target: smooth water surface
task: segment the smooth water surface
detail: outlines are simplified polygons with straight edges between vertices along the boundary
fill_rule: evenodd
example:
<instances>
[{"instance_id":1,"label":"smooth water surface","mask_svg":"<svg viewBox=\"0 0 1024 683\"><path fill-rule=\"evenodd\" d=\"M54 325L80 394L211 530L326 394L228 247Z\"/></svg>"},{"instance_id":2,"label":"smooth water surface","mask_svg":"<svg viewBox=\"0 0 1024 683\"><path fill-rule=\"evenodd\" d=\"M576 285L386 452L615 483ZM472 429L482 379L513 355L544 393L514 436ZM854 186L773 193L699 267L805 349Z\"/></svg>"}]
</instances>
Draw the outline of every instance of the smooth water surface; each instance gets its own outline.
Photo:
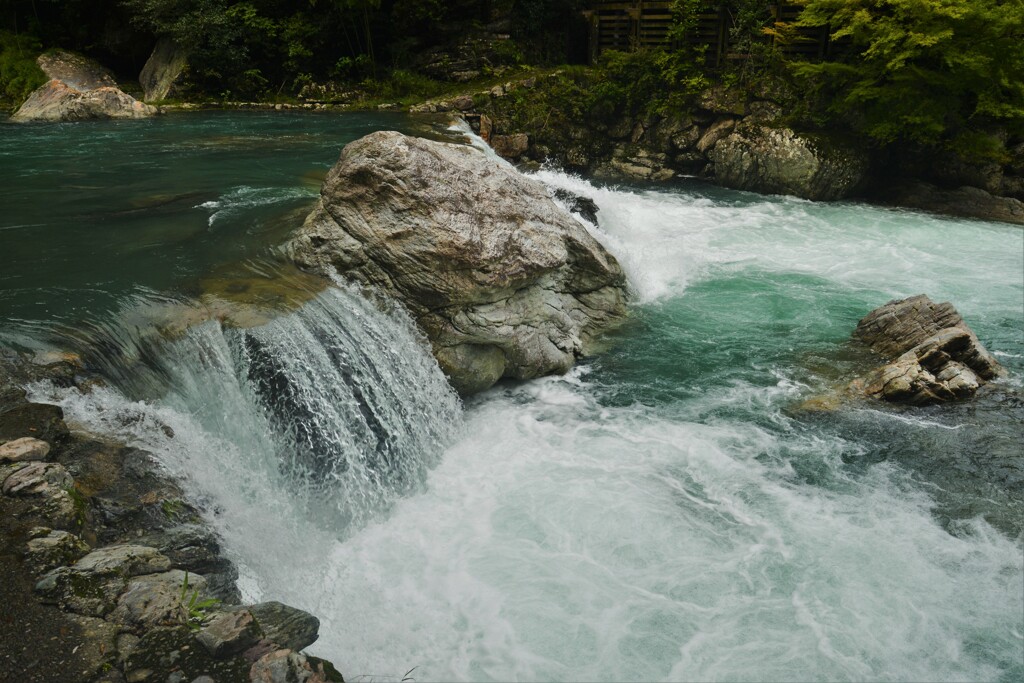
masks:
<instances>
[{"instance_id":1,"label":"smooth water surface","mask_svg":"<svg viewBox=\"0 0 1024 683\"><path fill-rule=\"evenodd\" d=\"M602 210L595 234L621 259L634 291L634 313L605 353L562 377L499 386L459 407L402 311L379 312L344 286L317 293L300 309L246 331L212 319L134 355L135 333L110 344L158 371L89 394L37 385L34 396L61 403L71 419L150 449L208 505L252 599L278 599L309 609L322 619L321 638L310 650L335 661L350 680L443 680L1019 680L1024 678L1024 467L1020 447L1024 424L1024 231L1017 227L848 204L819 204L704 187L608 188L545 170L538 179L594 198ZM301 173L326 168L347 136L390 123L385 118L234 115L179 117L117 137L103 126L75 131L85 145L133 138L138 147L211 135L221 126L243 129L266 144L199 152L216 196L176 212L198 231L167 258L97 280L108 299L47 308L27 295L38 283L4 291L4 310L28 339L37 322L85 312L117 321L140 302L131 283L188 297L181 279L271 246L281 233L260 226L316 195ZM953 302L1010 374L972 404L922 409L851 406L828 415L795 408L863 367L864 357L846 344L857 319L886 300L921 293ZM65 221L48 223L34 250L24 247L21 283L55 266L41 243L77 239L75 216L118 203L123 187L98 182L90 200L59 207ZM151 223L173 233L178 221L151 206L126 225L99 222L94 229L106 237L90 272L126 267L124 255ZM41 128L5 137L3 144L26 167L42 167ZM240 187L273 188L274 202L228 214L221 234L217 217ZM108 177L137 156L125 150L94 163L93 176ZM134 183L188 185L166 164L154 179L139 165ZM18 204L14 211L25 239L45 212ZM84 167L86 155L70 151L61 163ZM293 141L298 129L314 137L308 144Z\"/></svg>"}]
</instances>

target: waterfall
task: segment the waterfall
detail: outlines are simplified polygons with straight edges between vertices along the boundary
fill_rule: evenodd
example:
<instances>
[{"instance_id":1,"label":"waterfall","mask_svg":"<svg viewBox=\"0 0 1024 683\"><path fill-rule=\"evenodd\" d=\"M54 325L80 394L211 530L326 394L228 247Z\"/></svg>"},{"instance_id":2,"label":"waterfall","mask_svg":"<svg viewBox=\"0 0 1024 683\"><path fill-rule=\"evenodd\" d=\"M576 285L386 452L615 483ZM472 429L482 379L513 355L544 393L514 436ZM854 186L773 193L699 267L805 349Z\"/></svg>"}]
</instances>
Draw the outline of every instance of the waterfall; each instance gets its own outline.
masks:
<instances>
[{"instance_id":1,"label":"waterfall","mask_svg":"<svg viewBox=\"0 0 1024 683\"><path fill-rule=\"evenodd\" d=\"M289 516L342 535L380 516L399 497L421 488L427 472L459 427L461 406L409 317L400 309L381 311L353 289L338 284L315 295L301 307L258 326L237 329L215 318L187 328L177 339L168 340L153 331L125 324L125 316L86 335L101 352L92 358L112 384L86 394L49 387L35 387L36 398L60 403L73 421L146 449L186 482L196 498L214 501L221 514L241 519L255 512L251 501L258 499L271 508L289 508ZM272 526L282 520L271 515L262 522Z\"/></svg>"}]
</instances>

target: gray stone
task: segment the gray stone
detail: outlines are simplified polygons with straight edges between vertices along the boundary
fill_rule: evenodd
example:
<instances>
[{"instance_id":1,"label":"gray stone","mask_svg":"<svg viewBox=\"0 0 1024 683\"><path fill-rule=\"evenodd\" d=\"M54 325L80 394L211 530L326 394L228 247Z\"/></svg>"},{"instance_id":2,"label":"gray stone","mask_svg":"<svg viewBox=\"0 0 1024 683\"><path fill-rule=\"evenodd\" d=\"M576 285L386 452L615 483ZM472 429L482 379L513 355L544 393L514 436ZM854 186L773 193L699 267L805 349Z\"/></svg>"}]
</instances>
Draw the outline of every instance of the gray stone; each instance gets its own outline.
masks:
<instances>
[{"instance_id":1,"label":"gray stone","mask_svg":"<svg viewBox=\"0 0 1024 683\"><path fill-rule=\"evenodd\" d=\"M109 618L133 628L143 631L152 627L179 624L188 624L193 615L189 614L188 604L195 594L197 603L205 598L206 580L202 575L187 574L188 588L184 590L186 573L180 570L174 570L163 573L139 576L128 581L125 589Z\"/></svg>"},{"instance_id":2,"label":"gray stone","mask_svg":"<svg viewBox=\"0 0 1024 683\"><path fill-rule=\"evenodd\" d=\"M0 462L44 461L52 448L44 441L30 437L23 437L0 445Z\"/></svg>"},{"instance_id":3,"label":"gray stone","mask_svg":"<svg viewBox=\"0 0 1024 683\"><path fill-rule=\"evenodd\" d=\"M787 194L807 199L822 200L839 199L850 195L863 181L868 165L866 154L862 151L819 136L802 135L786 128L771 128L755 125L744 125L711 147L708 156L714 164L715 182L729 187L766 193Z\"/></svg>"},{"instance_id":4,"label":"gray stone","mask_svg":"<svg viewBox=\"0 0 1024 683\"><path fill-rule=\"evenodd\" d=\"M35 573L40 574L59 566L70 565L89 552L89 545L76 536L65 531L50 531L45 535L30 539L27 544L26 561Z\"/></svg>"},{"instance_id":5,"label":"gray stone","mask_svg":"<svg viewBox=\"0 0 1024 683\"><path fill-rule=\"evenodd\" d=\"M73 567L58 567L45 574L35 586L35 590L43 601L59 605L63 610L86 616L101 617L106 615L115 607L118 597L125 588L126 579L119 575L100 575L76 572Z\"/></svg>"},{"instance_id":6,"label":"gray stone","mask_svg":"<svg viewBox=\"0 0 1024 683\"><path fill-rule=\"evenodd\" d=\"M723 119L716 122L706 129L695 144L696 151L702 154L706 154L712 148L722 139L730 134L735 127L735 120L731 119Z\"/></svg>"},{"instance_id":7,"label":"gray stone","mask_svg":"<svg viewBox=\"0 0 1024 683\"><path fill-rule=\"evenodd\" d=\"M37 496L50 497L73 486L74 481L63 466L57 463L32 462L23 466L5 479L2 486L2 493L11 496Z\"/></svg>"},{"instance_id":8,"label":"gray stone","mask_svg":"<svg viewBox=\"0 0 1024 683\"><path fill-rule=\"evenodd\" d=\"M1012 197L994 195L981 188L965 186L954 189L943 189L929 183L917 181L894 184L883 189L880 194L883 201L897 205L956 216L1019 224L1024 226L1024 202Z\"/></svg>"},{"instance_id":9,"label":"gray stone","mask_svg":"<svg viewBox=\"0 0 1024 683\"><path fill-rule=\"evenodd\" d=\"M38 57L37 63L48 78L58 80L79 91L87 91L107 87L116 87L117 83L111 72L94 61L81 55L64 50L49 50Z\"/></svg>"},{"instance_id":10,"label":"gray stone","mask_svg":"<svg viewBox=\"0 0 1024 683\"><path fill-rule=\"evenodd\" d=\"M169 38L163 37L158 39L150 56L147 60L139 76L139 80L144 92L144 100L149 101L165 100L170 96L176 83L186 69L188 61L188 52Z\"/></svg>"},{"instance_id":11,"label":"gray stone","mask_svg":"<svg viewBox=\"0 0 1024 683\"><path fill-rule=\"evenodd\" d=\"M306 656L288 649L282 649L267 654L254 663L250 671L250 680L254 683L326 683L342 680L340 675L331 665L323 660Z\"/></svg>"},{"instance_id":12,"label":"gray stone","mask_svg":"<svg viewBox=\"0 0 1024 683\"><path fill-rule=\"evenodd\" d=\"M266 638L280 647L299 651L314 643L318 639L319 620L314 616L302 610L274 601L249 606L248 611L252 614Z\"/></svg>"},{"instance_id":13,"label":"gray stone","mask_svg":"<svg viewBox=\"0 0 1024 683\"><path fill-rule=\"evenodd\" d=\"M195 638L216 658L223 658L245 650L259 641L260 637L260 629L251 612L243 609L230 611L218 612L209 617Z\"/></svg>"},{"instance_id":14,"label":"gray stone","mask_svg":"<svg viewBox=\"0 0 1024 683\"><path fill-rule=\"evenodd\" d=\"M394 132L376 132L348 145L326 180L317 206L287 247L299 266L330 273L333 269L404 303L432 343L435 356L457 390L467 394L500 377L524 379L568 371L577 358L590 352L599 333L624 318L626 290L622 268L580 222L554 203L543 185L473 147L408 137Z\"/></svg>"},{"instance_id":15,"label":"gray stone","mask_svg":"<svg viewBox=\"0 0 1024 683\"><path fill-rule=\"evenodd\" d=\"M154 548L141 545L125 544L127 545L114 545L96 549L81 559L75 566L75 572L103 575L117 575L129 577L166 571L171 567L170 560Z\"/></svg>"},{"instance_id":16,"label":"gray stone","mask_svg":"<svg viewBox=\"0 0 1024 683\"><path fill-rule=\"evenodd\" d=\"M672 147L678 150L683 151L691 149L700 139L702 135L702 131L700 127L696 125L690 125L690 126L671 135L670 139Z\"/></svg>"},{"instance_id":17,"label":"gray stone","mask_svg":"<svg viewBox=\"0 0 1024 683\"><path fill-rule=\"evenodd\" d=\"M641 146L621 144L616 146L610 160L597 166L594 171L594 175L599 178L616 179L624 179L647 181L656 181L660 182L670 180L675 176L675 172L668 166L668 158L666 154L651 151Z\"/></svg>"},{"instance_id":18,"label":"gray stone","mask_svg":"<svg viewBox=\"0 0 1024 683\"><path fill-rule=\"evenodd\" d=\"M150 547L122 545L97 549L81 558L75 565L58 567L45 574L36 585L36 590L45 600L60 605L63 609L83 615L101 617L106 615L113 610L130 577L168 568L169 560Z\"/></svg>"},{"instance_id":19,"label":"gray stone","mask_svg":"<svg viewBox=\"0 0 1024 683\"><path fill-rule=\"evenodd\" d=\"M742 89L721 85L710 87L703 91L698 98L700 107L705 110L718 114L725 114L742 115L746 113L745 95Z\"/></svg>"},{"instance_id":20,"label":"gray stone","mask_svg":"<svg viewBox=\"0 0 1024 683\"><path fill-rule=\"evenodd\" d=\"M779 120L783 114L783 108L774 102L766 101L754 101L748 107L748 112L745 121L749 123L772 124Z\"/></svg>"}]
</instances>

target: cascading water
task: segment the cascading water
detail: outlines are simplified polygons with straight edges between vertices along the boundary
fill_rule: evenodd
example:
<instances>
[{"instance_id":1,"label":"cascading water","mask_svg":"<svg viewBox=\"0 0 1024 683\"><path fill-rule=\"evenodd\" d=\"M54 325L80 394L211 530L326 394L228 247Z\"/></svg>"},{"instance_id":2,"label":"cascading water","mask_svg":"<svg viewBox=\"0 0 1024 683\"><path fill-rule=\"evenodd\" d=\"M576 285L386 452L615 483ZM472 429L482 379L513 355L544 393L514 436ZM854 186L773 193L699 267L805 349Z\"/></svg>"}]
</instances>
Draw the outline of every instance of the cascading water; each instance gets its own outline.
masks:
<instances>
[{"instance_id":1,"label":"cascading water","mask_svg":"<svg viewBox=\"0 0 1024 683\"><path fill-rule=\"evenodd\" d=\"M426 473L460 426L460 402L431 358L408 316L399 310L382 312L358 293L340 284L318 293L300 308L255 328L236 328L214 319L188 328L179 338L169 341L152 332L129 334L123 325L114 325L87 336L91 347L102 349L106 374L115 385L85 394L43 385L33 388L37 399L61 403L70 420L150 450L208 506L245 572L260 561L264 552L299 552L314 528L338 539L383 514L401 496L422 489ZM254 544L255 529L263 537Z\"/></svg>"},{"instance_id":2,"label":"cascading water","mask_svg":"<svg viewBox=\"0 0 1024 683\"><path fill-rule=\"evenodd\" d=\"M460 406L405 314L381 311L345 287L327 289L264 325L234 327L211 318L170 341L134 332L135 314L107 322L101 333L111 386L84 394L37 385L34 397L60 402L73 422L124 438L155 453L206 506L242 573L241 587L252 598L278 599L309 610L322 620L321 637L311 650L336 662L349 680L418 680L1019 680L1024 678L1024 470L1018 453L1024 413L1020 392L1024 363L1024 236L1018 228L858 206L761 197L697 186L643 191L603 187L545 170L543 182L594 198L601 210L597 235L623 261L636 296L633 315L608 352L562 377L501 386ZM970 405L909 411L850 406L832 415L800 415L791 408L854 367L845 343L859 316L890 298L920 293L954 303L1011 374ZM209 229L230 227L236 215L226 211Z\"/></svg>"}]
</instances>

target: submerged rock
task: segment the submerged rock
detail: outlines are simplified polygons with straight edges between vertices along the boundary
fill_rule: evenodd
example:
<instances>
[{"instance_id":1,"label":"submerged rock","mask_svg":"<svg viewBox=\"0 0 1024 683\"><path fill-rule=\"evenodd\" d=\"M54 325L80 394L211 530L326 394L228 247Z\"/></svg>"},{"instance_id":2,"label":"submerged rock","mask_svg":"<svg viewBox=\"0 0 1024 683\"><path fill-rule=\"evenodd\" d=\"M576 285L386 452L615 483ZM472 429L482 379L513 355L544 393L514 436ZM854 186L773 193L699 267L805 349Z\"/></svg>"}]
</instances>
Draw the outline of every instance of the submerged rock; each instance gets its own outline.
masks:
<instances>
[{"instance_id":1,"label":"submerged rock","mask_svg":"<svg viewBox=\"0 0 1024 683\"><path fill-rule=\"evenodd\" d=\"M988 352L950 302L935 304L924 294L902 300L892 301L868 314L857 326L853 335L890 362L851 385L872 397L894 402L923 405L970 397L987 381L998 377L1002 372L1001 366Z\"/></svg>"},{"instance_id":2,"label":"submerged rock","mask_svg":"<svg viewBox=\"0 0 1024 683\"><path fill-rule=\"evenodd\" d=\"M465 394L485 389L502 377L524 379L568 371L578 357L590 352L598 335L625 315L626 281L620 265L579 221L553 202L544 186L475 148L408 137L396 132L377 132L348 145L326 179L318 205L289 244L292 257L301 266L325 272L333 269L404 303L432 343L435 356L456 389Z\"/></svg>"},{"instance_id":3,"label":"submerged rock","mask_svg":"<svg viewBox=\"0 0 1024 683\"><path fill-rule=\"evenodd\" d=\"M598 216L599 208L594 200L588 197L571 192L561 188L555 188L552 195L557 200L563 203L569 211L578 214L586 220L595 225L598 225Z\"/></svg>"},{"instance_id":4,"label":"submerged rock","mask_svg":"<svg viewBox=\"0 0 1024 683\"><path fill-rule=\"evenodd\" d=\"M38 57L38 64L50 80L32 93L10 120L21 122L37 121L52 122L112 118L142 118L151 116L157 113L156 109L137 100L119 89L109 71L82 56L64 51L54 51Z\"/></svg>"},{"instance_id":5,"label":"submerged rock","mask_svg":"<svg viewBox=\"0 0 1024 683\"><path fill-rule=\"evenodd\" d=\"M757 125L743 125L708 147L708 156L714 165L714 175L716 182L731 188L769 193L786 194L814 200L833 200L848 196L862 183L868 167L868 159L863 152L820 136L799 134L788 128L773 128Z\"/></svg>"}]
</instances>

